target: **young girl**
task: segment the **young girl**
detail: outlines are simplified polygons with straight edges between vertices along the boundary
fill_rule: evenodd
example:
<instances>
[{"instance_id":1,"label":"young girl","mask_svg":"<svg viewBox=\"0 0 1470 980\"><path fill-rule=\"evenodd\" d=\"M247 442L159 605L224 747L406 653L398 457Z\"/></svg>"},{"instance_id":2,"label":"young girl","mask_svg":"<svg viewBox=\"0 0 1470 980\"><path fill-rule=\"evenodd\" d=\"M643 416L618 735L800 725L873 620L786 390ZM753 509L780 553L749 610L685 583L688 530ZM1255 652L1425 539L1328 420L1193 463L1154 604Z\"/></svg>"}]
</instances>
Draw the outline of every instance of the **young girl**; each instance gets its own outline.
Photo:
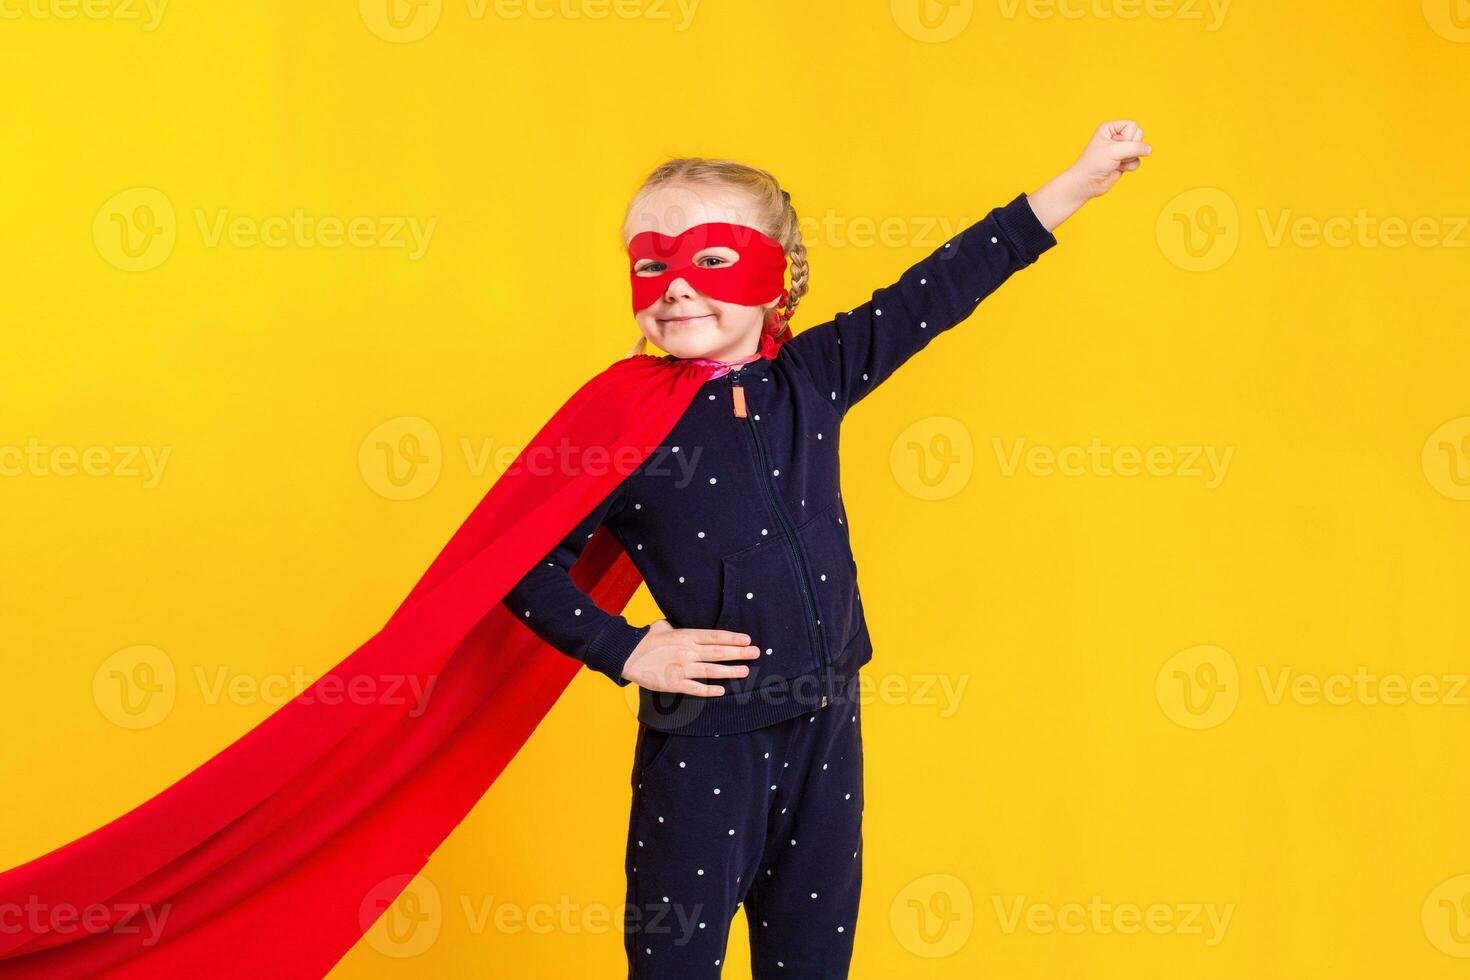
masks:
<instances>
[{"instance_id":1,"label":"young girl","mask_svg":"<svg viewBox=\"0 0 1470 980\"><path fill-rule=\"evenodd\" d=\"M872 656L839 484L840 425L848 410L936 336L965 319L988 293L1056 243L1051 230L1152 152L1135 123L1120 120L1100 126L1074 165L1036 191L991 211L853 310L793 336L787 326L809 282L806 254L789 196L766 171L723 160L677 159L656 168L632 200L624 226L635 316L642 334L630 357L651 340L671 358L717 362L718 367L663 443L503 600L541 639L622 685L637 683L640 697L626 857L627 889L625 944L630 978L718 978L733 913L744 904L756 977L845 978L851 958L861 885L863 782L858 671ZM607 525L639 570L665 617L639 628L596 607L568 572L599 525Z\"/></svg>"}]
</instances>

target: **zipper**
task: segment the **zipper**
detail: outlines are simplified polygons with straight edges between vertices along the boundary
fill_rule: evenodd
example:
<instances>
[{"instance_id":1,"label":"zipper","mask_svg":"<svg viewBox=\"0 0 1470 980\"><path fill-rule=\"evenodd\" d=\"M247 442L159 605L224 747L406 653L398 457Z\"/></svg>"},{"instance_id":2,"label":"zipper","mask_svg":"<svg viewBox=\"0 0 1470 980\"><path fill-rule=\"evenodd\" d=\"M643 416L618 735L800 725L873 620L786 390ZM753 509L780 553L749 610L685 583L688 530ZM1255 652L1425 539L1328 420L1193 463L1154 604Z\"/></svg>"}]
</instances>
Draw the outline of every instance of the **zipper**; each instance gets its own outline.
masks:
<instances>
[{"instance_id":1,"label":"zipper","mask_svg":"<svg viewBox=\"0 0 1470 980\"><path fill-rule=\"evenodd\" d=\"M746 420L756 446L758 464L761 471L761 486L765 492L768 504L782 526L783 536L797 563L808 632L818 657L822 678L823 694L819 707L827 707L831 690L830 668L820 630L815 624L817 617L814 603L808 590L809 572L803 551L797 542L794 528L788 520L770 483L770 470L762 438L753 418L749 415L743 386L739 375L740 367L734 367L730 373L734 416Z\"/></svg>"}]
</instances>

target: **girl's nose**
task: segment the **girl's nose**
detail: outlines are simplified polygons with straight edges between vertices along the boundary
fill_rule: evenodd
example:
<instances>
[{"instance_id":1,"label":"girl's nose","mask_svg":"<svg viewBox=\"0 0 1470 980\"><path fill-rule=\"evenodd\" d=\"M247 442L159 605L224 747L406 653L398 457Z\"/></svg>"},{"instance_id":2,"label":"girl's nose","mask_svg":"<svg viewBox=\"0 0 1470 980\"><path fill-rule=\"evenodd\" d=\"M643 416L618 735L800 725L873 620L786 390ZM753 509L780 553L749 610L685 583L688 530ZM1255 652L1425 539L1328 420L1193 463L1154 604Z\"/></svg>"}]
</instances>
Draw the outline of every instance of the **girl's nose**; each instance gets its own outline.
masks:
<instances>
[{"instance_id":1,"label":"girl's nose","mask_svg":"<svg viewBox=\"0 0 1470 980\"><path fill-rule=\"evenodd\" d=\"M670 300L681 297L688 297L693 295L694 291L684 278L676 278L668 284L665 293L665 298Z\"/></svg>"}]
</instances>

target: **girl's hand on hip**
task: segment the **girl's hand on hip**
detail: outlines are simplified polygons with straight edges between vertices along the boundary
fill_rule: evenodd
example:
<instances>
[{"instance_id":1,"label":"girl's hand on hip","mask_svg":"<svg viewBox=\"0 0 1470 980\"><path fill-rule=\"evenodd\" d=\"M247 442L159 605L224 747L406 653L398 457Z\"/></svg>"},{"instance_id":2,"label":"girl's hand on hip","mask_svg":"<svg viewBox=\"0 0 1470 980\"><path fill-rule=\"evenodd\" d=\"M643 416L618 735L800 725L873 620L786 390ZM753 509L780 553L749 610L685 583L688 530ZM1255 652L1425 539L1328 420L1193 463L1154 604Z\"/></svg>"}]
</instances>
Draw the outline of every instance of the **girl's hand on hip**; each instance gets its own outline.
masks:
<instances>
[{"instance_id":1,"label":"girl's hand on hip","mask_svg":"<svg viewBox=\"0 0 1470 980\"><path fill-rule=\"evenodd\" d=\"M758 658L760 650L751 644L749 634L717 629L675 628L665 619L654 620L649 631L634 649L623 667L622 676L641 687L650 690L718 697L726 688L701 682L701 678L738 678L748 676L749 666L721 664L716 661Z\"/></svg>"}]
</instances>

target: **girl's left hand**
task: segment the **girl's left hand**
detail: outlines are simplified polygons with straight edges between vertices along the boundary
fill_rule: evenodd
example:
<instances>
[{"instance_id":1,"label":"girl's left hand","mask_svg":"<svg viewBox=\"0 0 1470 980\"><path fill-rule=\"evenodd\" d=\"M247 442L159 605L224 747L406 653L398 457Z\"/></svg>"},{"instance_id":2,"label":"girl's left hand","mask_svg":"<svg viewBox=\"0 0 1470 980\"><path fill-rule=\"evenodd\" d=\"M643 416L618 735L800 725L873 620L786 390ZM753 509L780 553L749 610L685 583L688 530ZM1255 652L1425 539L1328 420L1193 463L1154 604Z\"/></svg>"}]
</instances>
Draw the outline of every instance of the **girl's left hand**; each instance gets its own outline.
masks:
<instances>
[{"instance_id":1,"label":"girl's left hand","mask_svg":"<svg viewBox=\"0 0 1470 980\"><path fill-rule=\"evenodd\" d=\"M1062 173L1027 197L1038 220L1051 232L1089 200L1105 193L1126 173L1139 169L1142 157L1152 154L1152 146L1144 142L1142 129L1133 120L1117 120L1102 124L1095 132L1075 162Z\"/></svg>"},{"instance_id":2,"label":"girl's left hand","mask_svg":"<svg viewBox=\"0 0 1470 980\"><path fill-rule=\"evenodd\" d=\"M1097 197L1109 190L1125 173L1138 169L1144 156L1151 154L1153 148L1143 141L1143 131L1133 120L1119 120L1103 123L1094 134L1071 169L1077 178L1077 186L1087 197Z\"/></svg>"}]
</instances>

